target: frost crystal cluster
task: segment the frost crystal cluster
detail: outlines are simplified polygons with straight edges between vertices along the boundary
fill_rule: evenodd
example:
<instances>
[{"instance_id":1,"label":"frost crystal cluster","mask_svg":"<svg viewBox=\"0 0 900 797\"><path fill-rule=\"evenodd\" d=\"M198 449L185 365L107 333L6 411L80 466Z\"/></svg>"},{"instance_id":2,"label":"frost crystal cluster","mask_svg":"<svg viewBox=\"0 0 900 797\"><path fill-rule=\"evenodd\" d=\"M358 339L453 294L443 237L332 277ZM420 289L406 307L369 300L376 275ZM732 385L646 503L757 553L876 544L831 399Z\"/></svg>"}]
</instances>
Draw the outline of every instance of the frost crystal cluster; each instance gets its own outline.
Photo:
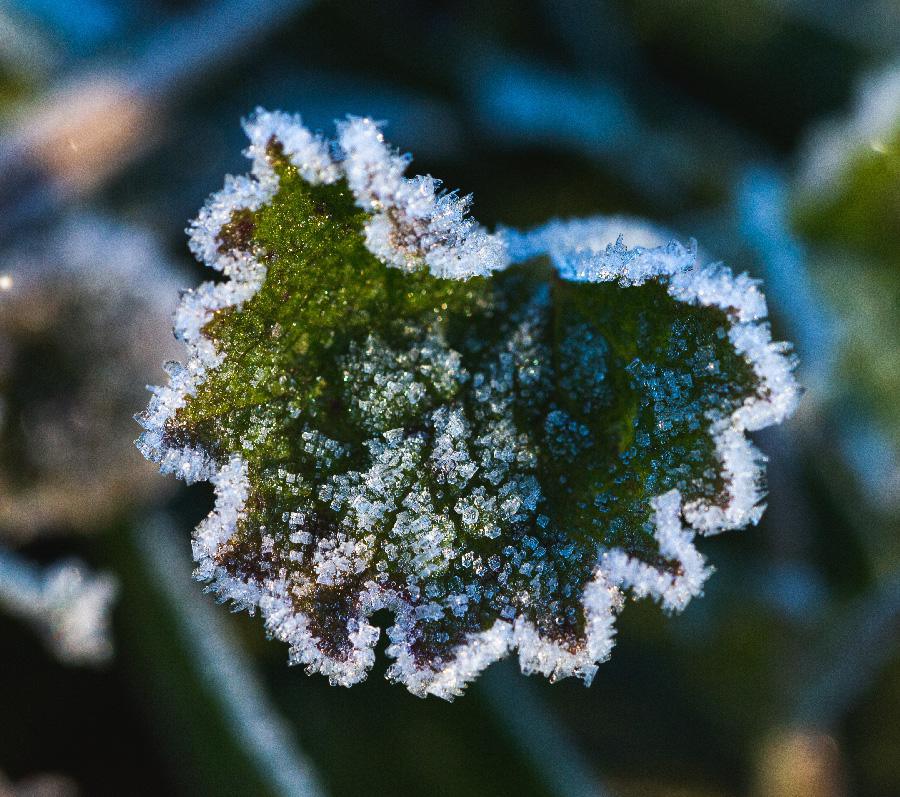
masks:
<instances>
[{"instance_id":1,"label":"frost crystal cluster","mask_svg":"<svg viewBox=\"0 0 900 797\"><path fill-rule=\"evenodd\" d=\"M416 693L452 698L487 665L517 649L523 672L590 680L613 646L614 619L627 594L653 597L669 610L682 609L710 573L692 538L757 521L761 512L761 457L744 433L778 422L793 410L798 395L785 345L772 343L758 284L719 265L699 266L694 246L626 247L609 220L551 224L531 233L487 232L467 216L469 199L442 192L433 177L404 177L409 161L387 146L373 121L350 117L330 142L310 133L295 116L259 111L247 124L252 174L228 179L190 228L192 252L226 278L186 294L176 318L176 334L190 350L187 364L168 363L169 385L155 389L137 445L166 472L215 484L216 506L194 533L197 576L238 607L261 612L270 633L290 645L290 660L346 686L365 678L380 633L372 613L390 611L388 676Z\"/></svg>"}]
</instances>

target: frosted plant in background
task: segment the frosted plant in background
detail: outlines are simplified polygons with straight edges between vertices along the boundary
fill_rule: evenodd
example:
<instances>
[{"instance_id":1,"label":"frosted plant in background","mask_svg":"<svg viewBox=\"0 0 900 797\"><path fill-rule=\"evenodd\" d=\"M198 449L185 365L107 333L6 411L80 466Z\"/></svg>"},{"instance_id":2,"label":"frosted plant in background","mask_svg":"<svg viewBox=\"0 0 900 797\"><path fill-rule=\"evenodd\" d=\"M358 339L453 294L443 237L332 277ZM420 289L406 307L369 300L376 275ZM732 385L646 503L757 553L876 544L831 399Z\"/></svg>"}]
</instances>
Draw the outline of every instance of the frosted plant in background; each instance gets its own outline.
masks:
<instances>
[{"instance_id":1,"label":"frosted plant in background","mask_svg":"<svg viewBox=\"0 0 900 797\"><path fill-rule=\"evenodd\" d=\"M228 279L186 293L176 317L176 334L189 348L187 364L168 363L169 385L154 389L137 446L165 472L215 485L216 506L193 534L198 577L237 607L260 612L270 633L290 645L290 660L345 686L362 680L372 665L379 632L370 615L390 610L388 676L418 694L452 698L488 664L517 649L523 672L590 680L613 646L614 621L627 593L652 597L668 610L681 610L701 589L710 571L692 538L755 522L762 512L761 457L744 433L781 421L794 410L798 394L786 345L771 342L764 299L755 282L720 265L699 266L694 243L654 245L657 231L641 229L643 247L627 247L614 220L552 223L531 233L488 232L468 217L469 200L441 192L434 179L404 177L409 160L390 149L371 120L350 118L332 142L308 132L297 117L261 111L247 123L252 175L228 178L189 229L193 253Z\"/></svg>"},{"instance_id":2,"label":"frosted plant in background","mask_svg":"<svg viewBox=\"0 0 900 797\"><path fill-rule=\"evenodd\" d=\"M839 193L852 191L854 182L860 178L854 171L864 169L881 155L896 153L900 138L900 60L864 78L858 86L852 110L846 117L826 121L815 128L802 148L798 181L798 187L810 202L831 202ZM890 180L889 175L883 175L883 179Z\"/></svg>"},{"instance_id":3,"label":"frosted plant in background","mask_svg":"<svg viewBox=\"0 0 900 797\"><path fill-rule=\"evenodd\" d=\"M130 511L160 495L159 487L147 482L147 465L120 443L129 433L133 402L140 400L141 386L152 380L161 360L174 354L177 346L165 329L177 300L178 280L157 243L148 233L95 216L81 215L68 218L47 235L0 254L0 528L0 541L25 542L39 534L97 530L124 511Z\"/></svg>"},{"instance_id":4,"label":"frosted plant in background","mask_svg":"<svg viewBox=\"0 0 900 797\"><path fill-rule=\"evenodd\" d=\"M900 297L900 119L900 60L862 79L848 114L816 126L804 145L798 177L786 197L795 228L807 240L812 264L811 272L838 321L840 330L838 376L828 385L842 422L835 436L872 502L891 515L900 509L900 417L896 410L896 398L900 385L900 325L897 320ZM849 403L857 408L851 413L845 412Z\"/></svg>"},{"instance_id":5,"label":"frosted plant in background","mask_svg":"<svg viewBox=\"0 0 900 797\"><path fill-rule=\"evenodd\" d=\"M147 464L121 443L130 432L130 403L139 400L142 388L176 344L165 329L174 307L178 281L154 239L147 233L90 214L69 217L48 233L0 255L0 606L34 625L57 657L68 664L105 662L112 653L108 619L117 589L114 577L92 573L84 564L72 561L41 567L9 549L41 536L97 531L159 496L160 490L147 480Z\"/></svg>"}]
</instances>

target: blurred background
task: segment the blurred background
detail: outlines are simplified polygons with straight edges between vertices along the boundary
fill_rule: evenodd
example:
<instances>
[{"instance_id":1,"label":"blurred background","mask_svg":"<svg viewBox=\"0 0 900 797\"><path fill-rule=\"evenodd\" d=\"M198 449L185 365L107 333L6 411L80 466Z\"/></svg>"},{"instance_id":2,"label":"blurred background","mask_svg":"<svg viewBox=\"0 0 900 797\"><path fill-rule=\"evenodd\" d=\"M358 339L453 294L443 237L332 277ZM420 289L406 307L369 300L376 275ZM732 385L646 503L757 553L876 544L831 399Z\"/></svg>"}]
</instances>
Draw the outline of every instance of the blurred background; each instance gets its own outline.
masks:
<instances>
[{"instance_id":1,"label":"blurred background","mask_svg":"<svg viewBox=\"0 0 900 797\"><path fill-rule=\"evenodd\" d=\"M332 0L0 0L0 795L669 795L678 797L900 795L900 23L900 4L887 0L495 0L489 3L339 2ZM258 105L300 112L309 126L331 133L333 120L351 112L388 120L387 138L416 156L415 169L475 195L478 220L524 227L555 218L614 213L645 218L699 244L706 255L763 279L777 337L794 341L807 394L795 419L756 438L769 459L769 509L760 526L700 542L718 572L682 616L668 618L647 601L629 605L619 619L617 647L590 687L523 678L512 661L494 666L454 704L415 698L383 681L384 656L367 682L347 691L286 665L287 648L266 640L258 618L227 613L191 580L190 531L213 504L210 485L187 486L156 474L132 446L148 383L163 382L162 360L180 356L168 321L181 289L209 277L187 254L184 226L227 173L247 171L239 120Z\"/></svg>"}]
</instances>

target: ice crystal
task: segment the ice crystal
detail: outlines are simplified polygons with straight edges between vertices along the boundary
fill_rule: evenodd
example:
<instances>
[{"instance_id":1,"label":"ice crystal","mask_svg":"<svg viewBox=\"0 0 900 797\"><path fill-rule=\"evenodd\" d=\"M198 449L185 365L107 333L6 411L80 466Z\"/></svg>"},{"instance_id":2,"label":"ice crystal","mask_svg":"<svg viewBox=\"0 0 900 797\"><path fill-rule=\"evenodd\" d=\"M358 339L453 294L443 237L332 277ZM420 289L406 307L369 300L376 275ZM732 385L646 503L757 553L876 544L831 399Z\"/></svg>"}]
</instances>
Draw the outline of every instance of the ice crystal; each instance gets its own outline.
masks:
<instances>
[{"instance_id":1,"label":"ice crystal","mask_svg":"<svg viewBox=\"0 0 900 797\"><path fill-rule=\"evenodd\" d=\"M371 120L350 118L332 143L308 132L297 117L259 111L246 125L253 168L249 177L229 178L189 229L193 252L230 278L186 294L176 320L176 334L188 345L189 362L168 364L169 386L155 388L138 445L146 456L187 481L210 479L216 490L216 506L194 533L195 573L225 600L263 615L269 633L290 645L290 660L346 686L365 678L381 631L370 621L376 610L390 610L388 676L416 693L452 698L487 665L517 648L523 672L590 680L612 647L615 617L628 590L675 611L699 593L709 571L692 538L757 521L761 510L761 457L744 433L782 420L795 407L797 391L784 345L772 343L758 284L719 265L699 266L695 244L659 243L657 231L642 227L637 247L627 248L614 219L555 223L530 233L489 233L466 216L470 202L440 191L432 177L405 178L409 160L390 149Z\"/></svg>"}]
</instances>

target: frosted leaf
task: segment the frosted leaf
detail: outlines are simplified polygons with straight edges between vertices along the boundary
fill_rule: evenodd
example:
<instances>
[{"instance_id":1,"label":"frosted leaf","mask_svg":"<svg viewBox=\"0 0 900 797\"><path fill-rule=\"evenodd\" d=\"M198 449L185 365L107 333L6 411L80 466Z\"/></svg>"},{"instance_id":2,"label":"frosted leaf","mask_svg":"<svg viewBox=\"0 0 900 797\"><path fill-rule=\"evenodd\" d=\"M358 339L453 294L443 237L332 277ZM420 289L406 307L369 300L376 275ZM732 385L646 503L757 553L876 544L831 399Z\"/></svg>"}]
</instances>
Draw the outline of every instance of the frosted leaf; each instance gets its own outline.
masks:
<instances>
[{"instance_id":1,"label":"frosted leaf","mask_svg":"<svg viewBox=\"0 0 900 797\"><path fill-rule=\"evenodd\" d=\"M238 606L262 612L269 633L290 645L290 660L346 686L366 677L380 632L369 620L378 609L390 611L388 676L418 694L452 698L488 664L517 649L523 672L590 680L612 648L615 618L628 591L678 611L700 591L709 570L692 543L696 531L710 533L756 521L761 511L760 457L743 432L782 420L798 398L784 346L771 342L758 285L719 266L697 266L695 247L645 238L629 249L608 220L555 223L530 233L489 234L462 215L468 204L435 193L432 178L403 178L409 160L389 149L371 121L350 119L332 145L284 125L300 125L294 117L259 113L248 125L254 169L251 178L231 178L191 229L195 251L231 278L186 295L176 330L191 353L186 366L169 366L170 385L155 389L138 446L165 470L189 480L210 479L216 488L216 506L194 533L197 576ZM333 161L309 167L326 150Z\"/></svg>"}]
</instances>

